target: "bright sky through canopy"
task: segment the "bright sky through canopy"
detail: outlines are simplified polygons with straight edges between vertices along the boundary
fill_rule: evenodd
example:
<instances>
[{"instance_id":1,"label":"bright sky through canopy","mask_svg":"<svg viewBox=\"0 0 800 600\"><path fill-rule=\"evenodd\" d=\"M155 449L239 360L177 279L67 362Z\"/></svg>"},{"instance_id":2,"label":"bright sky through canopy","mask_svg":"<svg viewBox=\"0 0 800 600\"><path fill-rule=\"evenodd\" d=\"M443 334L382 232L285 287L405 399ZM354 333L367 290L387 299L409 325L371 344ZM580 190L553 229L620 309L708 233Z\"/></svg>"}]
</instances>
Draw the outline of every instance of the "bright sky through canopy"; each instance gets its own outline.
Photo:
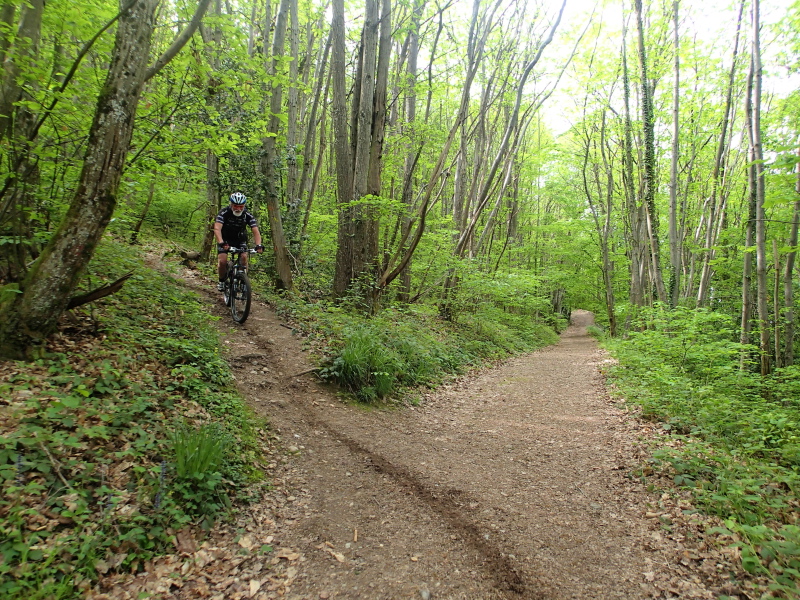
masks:
<instances>
[{"instance_id":1,"label":"bright sky through canopy","mask_svg":"<svg viewBox=\"0 0 800 600\"><path fill-rule=\"evenodd\" d=\"M546 53L549 60L557 62L568 56L577 36L591 18L592 29L600 26L603 32L596 52L619 52L618 40L621 36L623 15L632 17L634 9L632 0L567 0L558 35ZM710 56L720 58L725 65L730 61L739 3L735 0L681 0L679 6L682 52L695 43L710 49ZM778 52L784 50L775 43L772 27L786 17L792 4L791 0L761 0L762 31L761 36L762 58L764 63L763 86L765 94L773 94L783 97L800 88L800 74L792 72L777 59ZM570 127L570 117L564 109L575 104L569 68L557 90L542 109L549 127L560 133ZM646 29L653 26L654 21L665 18L664 11L671 10L671 2L645 2ZM749 53L751 35L749 1L742 18L742 27L739 45L740 60ZM635 21L631 18L628 24L629 67L635 68ZM544 0L547 15L555 15L563 2L559 0ZM590 34L582 41L583 51L596 43L595 34ZM690 75L691 62L684 60L681 69L687 71L682 77ZM666 38L671 53L672 31L671 25ZM672 85L662 78L659 87ZM673 75L667 76L671 82Z\"/></svg>"}]
</instances>

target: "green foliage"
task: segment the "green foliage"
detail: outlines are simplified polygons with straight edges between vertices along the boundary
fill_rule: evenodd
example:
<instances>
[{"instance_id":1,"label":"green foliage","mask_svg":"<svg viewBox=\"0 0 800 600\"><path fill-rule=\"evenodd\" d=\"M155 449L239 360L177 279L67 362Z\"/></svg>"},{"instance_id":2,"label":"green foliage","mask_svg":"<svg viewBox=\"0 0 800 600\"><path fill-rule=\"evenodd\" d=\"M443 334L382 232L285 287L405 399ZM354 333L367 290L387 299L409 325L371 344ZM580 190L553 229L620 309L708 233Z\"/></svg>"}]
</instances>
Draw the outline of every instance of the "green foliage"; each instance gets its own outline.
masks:
<instances>
[{"instance_id":1,"label":"green foliage","mask_svg":"<svg viewBox=\"0 0 800 600\"><path fill-rule=\"evenodd\" d=\"M258 477L258 423L230 388L231 374L221 357L208 317L192 294L178 288L170 279L144 269L125 244L103 244L90 266L86 286L90 288L132 270L136 272L119 292L91 306L77 319L82 325L35 363L9 363L0 380L0 398L4 399L0 434L0 598L68 598L108 569L129 569L171 547L173 533L189 523L210 524L229 509L232 498ZM176 426L175 414L189 413L200 426ZM211 414L215 424L201 424Z\"/></svg>"},{"instance_id":2,"label":"green foliage","mask_svg":"<svg viewBox=\"0 0 800 600\"><path fill-rule=\"evenodd\" d=\"M735 535L742 552L742 564L748 571L771 576L774 589L798 593L800 578L800 538L796 524L800 493L800 414L798 369L792 366L764 379L741 364L755 350L734 340L735 335L727 316L707 310L656 309L644 312L636 330L625 340L608 340L608 344L620 363L608 372L611 380L628 400L641 405L643 417L658 420L677 442L654 451L652 465L669 473L677 485L692 491L699 506L724 520L731 536Z\"/></svg>"},{"instance_id":3,"label":"green foliage","mask_svg":"<svg viewBox=\"0 0 800 600\"><path fill-rule=\"evenodd\" d=\"M525 316L531 319L539 319L552 316L552 307L546 295L549 290L542 284L542 279L528 270L499 271L489 275L481 271L476 263L462 262L459 271L459 284L451 301L451 310L454 315L476 314L486 310L498 315L498 311Z\"/></svg>"},{"instance_id":4,"label":"green foliage","mask_svg":"<svg viewBox=\"0 0 800 600\"><path fill-rule=\"evenodd\" d=\"M152 201L148 208L147 203L152 176L144 174L123 182L123 190L129 194L130 201L120 205L116 211L114 220L110 225L109 230L123 238L127 238L135 225L143 218L142 232L139 236L156 235L165 239L185 242L198 247L203 230L204 212L198 211L198 205L203 201L201 196L195 188L188 191L175 190L168 186L155 187Z\"/></svg>"},{"instance_id":5,"label":"green foliage","mask_svg":"<svg viewBox=\"0 0 800 600\"><path fill-rule=\"evenodd\" d=\"M175 463L175 490L186 513L200 516L213 515L231 504L224 490L223 461L231 439L217 423L206 423L197 428L184 423L171 434L171 440Z\"/></svg>"},{"instance_id":6,"label":"green foliage","mask_svg":"<svg viewBox=\"0 0 800 600\"><path fill-rule=\"evenodd\" d=\"M494 310L482 310L456 324L444 322L423 309L387 309L370 319L332 307L323 312L321 304L315 304L314 320L307 319L304 326L325 340L323 366L320 373L323 377L337 382L363 402L373 402L400 394L402 390L416 386L435 386L451 376L483 363L538 348L558 340L551 328L534 322L530 318ZM294 306L293 315L302 321L309 313Z\"/></svg>"},{"instance_id":7,"label":"green foliage","mask_svg":"<svg viewBox=\"0 0 800 600\"><path fill-rule=\"evenodd\" d=\"M385 397L392 389L394 381L402 376L402 363L399 355L390 348L383 345L381 332L363 325L346 337L339 355L335 357L329 366L321 371L322 377L333 379L356 394L359 399L369 402Z\"/></svg>"},{"instance_id":8,"label":"green foliage","mask_svg":"<svg viewBox=\"0 0 800 600\"><path fill-rule=\"evenodd\" d=\"M607 339L607 334L605 330L601 326L595 325L590 325L587 329L587 333L591 336L598 340L603 340Z\"/></svg>"},{"instance_id":9,"label":"green foliage","mask_svg":"<svg viewBox=\"0 0 800 600\"><path fill-rule=\"evenodd\" d=\"M197 428L192 427L184 423L173 432L171 438L175 458L176 476L181 479L188 479L217 471L220 466L225 453L227 441L223 435L223 430L215 423L204 424Z\"/></svg>"}]
</instances>

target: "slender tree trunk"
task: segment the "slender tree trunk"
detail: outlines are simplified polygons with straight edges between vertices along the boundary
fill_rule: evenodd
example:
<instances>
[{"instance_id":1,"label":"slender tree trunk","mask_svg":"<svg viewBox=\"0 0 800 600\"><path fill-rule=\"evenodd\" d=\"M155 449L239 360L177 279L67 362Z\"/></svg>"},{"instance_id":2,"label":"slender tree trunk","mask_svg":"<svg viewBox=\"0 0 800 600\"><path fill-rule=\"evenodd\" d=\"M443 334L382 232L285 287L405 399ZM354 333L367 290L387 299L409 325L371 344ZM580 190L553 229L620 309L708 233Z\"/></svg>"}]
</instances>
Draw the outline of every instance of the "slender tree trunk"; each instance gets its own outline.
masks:
<instances>
[{"instance_id":1,"label":"slender tree trunk","mask_svg":"<svg viewBox=\"0 0 800 600\"><path fill-rule=\"evenodd\" d=\"M367 193L373 197L380 197L382 193L383 150L386 126L388 87L388 79L391 49L391 7L390 0L381 0L381 9L378 46L377 68L373 105L371 141L367 187ZM376 279L379 273L378 255L379 220L377 212L373 207L367 210L367 224L370 230L367 236L369 245L367 252L374 264ZM371 297L371 311L375 313L381 292L376 285L372 290Z\"/></svg>"},{"instance_id":2,"label":"slender tree trunk","mask_svg":"<svg viewBox=\"0 0 800 600\"><path fill-rule=\"evenodd\" d=\"M205 228L203 240L200 252L203 261L211 257L211 255L215 240L213 229L215 218L220 209L221 190L219 188L219 159L216 153L209 148L206 152L206 201Z\"/></svg>"},{"instance_id":3,"label":"slender tree trunk","mask_svg":"<svg viewBox=\"0 0 800 600\"><path fill-rule=\"evenodd\" d=\"M302 198L306 198L303 222L299 238L299 245L295 259L300 260L304 240L319 172L326 144L326 118L327 112L324 108L320 119L320 147L319 154L315 161L311 159L316 150L316 137L319 106L327 100L330 80L330 73L325 74L332 41L332 32L328 37L323 52L322 57L317 66L315 79L316 87L305 136L303 166L299 186L299 192ZM313 175L309 175L313 165L314 169Z\"/></svg>"},{"instance_id":4,"label":"slender tree trunk","mask_svg":"<svg viewBox=\"0 0 800 600\"><path fill-rule=\"evenodd\" d=\"M625 42L628 27L624 27L623 32L622 59L623 83L624 115L623 164L622 176L625 193L629 226L629 246L628 251L630 263L630 290L629 301L634 306L642 306L644 302L644 283L641 275L642 269L641 260L643 243L640 235L641 229L641 214L634 184L634 169L632 124L630 106L630 82L627 63L627 54Z\"/></svg>"},{"instance_id":5,"label":"slender tree trunk","mask_svg":"<svg viewBox=\"0 0 800 600\"><path fill-rule=\"evenodd\" d=\"M676 0L673 3L674 43L674 71L672 151L669 194L670 198L669 221L670 267L669 294L669 303L672 308L677 306L680 290L681 260L681 246L678 231L678 204L677 200L678 190L678 171L680 123L679 115L680 99L680 59L679 55L680 43L678 26L679 22L678 12L680 3Z\"/></svg>"},{"instance_id":6,"label":"slender tree trunk","mask_svg":"<svg viewBox=\"0 0 800 600\"><path fill-rule=\"evenodd\" d=\"M286 144L287 163L286 182L286 220L285 227L291 253L296 255L300 245L299 235L300 227L300 208L302 200L299 193L297 154L297 123L299 90L298 89L299 35L298 9L297 2L293 0L290 4L290 18L289 27L290 47L289 80L287 95L287 121Z\"/></svg>"},{"instance_id":7,"label":"slender tree trunk","mask_svg":"<svg viewBox=\"0 0 800 600\"><path fill-rule=\"evenodd\" d=\"M155 177L152 177L150 182L147 200L140 216L135 226L134 226L130 240L130 244L138 244L138 236L149 211L154 196L155 184Z\"/></svg>"},{"instance_id":8,"label":"slender tree trunk","mask_svg":"<svg viewBox=\"0 0 800 600\"><path fill-rule=\"evenodd\" d=\"M753 258L752 253L755 225L755 205L754 200L751 195L749 203L750 209L745 234L745 252L743 261L742 278L742 307L740 325L740 343L745 344L749 344L753 341L751 340L753 308L752 269ZM745 360L749 357L744 353L742 357L741 369L745 367Z\"/></svg>"},{"instance_id":9,"label":"slender tree trunk","mask_svg":"<svg viewBox=\"0 0 800 600\"><path fill-rule=\"evenodd\" d=\"M748 125L751 147L751 157L754 164L753 179L750 184L755 188L756 202L756 254L757 298L760 338L761 366L761 375L767 375L770 371L770 336L767 282L766 221L764 205L765 196L760 114L762 81L762 71L760 51L760 0L754 0L751 7L752 15L752 54L751 59L752 81L752 96L748 118Z\"/></svg>"},{"instance_id":10,"label":"slender tree trunk","mask_svg":"<svg viewBox=\"0 0 800 600\"><path fill-rule=\"evenodd\" d=\"M780 280L781 276L780 269L780 257L777 240L773 238L772 242L773 256L773 315L775 316L773 326L774 343L773 352L775 358L774 365L776 369L782 367L782 354L780 345L783 323L779 317L781 312L780 305Z\"/></svg>"},{"instance_id":11,"label":"slender tree trunk","mask_svg":"<svg viewBox=\"0 0 800 600\"><path fill-rule=\"evenodd\" d=\"M598 164L589 165L592 148L591 132L587 131L584 138L582 178L585 195L589 204L598 238L598 243L601 253L601 271L603 280L609 329L612 336L616 336L616 320L614 302L613 277L613 264L610 259L609 242L611 230L611 213L614 189L613 180L613 172L610 168L605 151L606 139L606 116L604 111L601 120L600 137L598 145L603 163L603 170L606 178L604 194L600 173L600 168ZM593 181L600 202L595 201L589 177L590 173L594 174Z\"/></svg>"},{"instance_id":12,"label":"slender tree trunk","mask_svg":"<svg viewBox=\"0 0 800 600\"><path fill-rule=\"evenodd\" d=\"M717 238L715 232L719 226L720 216L725 212L721 210L717 211L717 196L719 191L720 183L724 176L727 150L729 146L727 142L727 133L731 111L741 27L744 5L744 0L741 0L739 10L730 71L729 70L728 84L714 166L712 173L712 185L703 259L703 263L697 297L697 306L705 306L708 300L710 282L712 274L711 262L715 256L714 248Z\"/></svg>"},{"instance_id":13,"label":"slender tree trunk","mask_svg":"<svg viewBox=\"0 0 800 600\"><path fill-rule=\"evenodd\" d=\"M752 143L748 151L749 163L747 168L748 176L748 188L747 192L748 204L748 217L745 232L745 247L742 274L742 307L740 340L742 344L751 344L751 337L754 299L753 298L752 274L753 268L753 251L758 211L754 149ZM748 129L752 126L751 118L752 110L754 70L751 65L747 79L746 106ZM743 369L748 356L743 353L740 366Z\"/></svg>"},{"instance_id":14,"label":"slender tree trunk","mask_svg":"<svg viewBox=\"0 0 800 600\"><path fill-rule=\"evenodd\" d=\"M283 290L291 290L293 286L290 258L285 238L281 216L279 195L275 181L276 149L276 139L280 124L280 115L282 108L282 87L277 76L281 58L284 50L287 21L290 9L289 5L297 0L281 0L276 20L273 42L271 72L273 76L273 85L270 97L270 114L268 128L269 135L262 140L262 157L260 166L263 179L262 183L267 207L277 275L276 287Z\"/></svg>"},{"instance_id":15,"label":"slender tree trunk","mask_svg":"<svg viewBox=\"0 0 800 600\"><path fill-rule=\"evenodd\" d=\"M354 154L353 172L354 176L354 192L351 201L358 202L375 191L375 179L380 173L373 168L376 146L382 147L383 129L384 119L381 120L380 131L375 130L375 101L379 91L376 78L378 63L378 50L380 22L378 11L378 0L365 0L365 22L362 34L362 49L363 65L361 74L356 115L357 126L353 140ZM352 213L354 219L352 231L353 235L353 243L351 257L351 284L359 277L373 274L378 247L377 242L378 231L374 208L368 204L363 206L355 207ZM385 110L385 95L386 91L385 86L382 90ZM376 136L380 136L380 142L376 142Z\"/></svg>"},{"instance_id":16,"label":"slender tree trunk","mask_svg":"<svg viewBox=\"0 0 800 600\"><path fill-rule=\"evenodd\" d=\"M256 0L251 0L251 11L250 20L248 24L248 56L252 57L254 52L255 46L255 30L258 1Z\"/></svg>"},{"instance_id":17,"label":"slender tree trunk","mask_svg":"<svg viewBox=\"0 0 800 600\"><path fill-rule=\"evenodd\" d=\"M0 23L5 29L5 31L13 31L14 19L16 14L17 4L14 0L3 0L2 4L0 7ZM0 38L0 65L5 62L10 45L10 36L2 35Z\"/></svg>"},{"instance_id":18,"label":"slender tree trunk","mask_svg":"<svg viewBox=\"0 0 800 600\"><path fill-rule=\"evenodd\" d=\"M607 315L609 322L609 334L614 338L617 334L616 310L613 279L614 271L614 263L611 259L611 245L613 200L615 191L614 180L614 172L609 162L605 134L602 134L600 147L606 176L605 218L602 229L602 258L604 282L606 294ZM606 125L606 120L604 111L602 127L605 133Z\"/></svg>"},{"instance_id":19,"label":"slender tree trunk","mask_svg":"<svg viewBox=\"0 0 800 600\"><path fill-rule=\"evenodd\" d=\"M501 184L495 194L497 198L492 209L486 217L484 224L483 230L474 246L475 255L485 252L486 256L486 264L488 264L489 258L491 251L491 242L486 249L487 237L490 241L493 237L497 216L502 206L506 191L512 182L514 162L512 152L507 161L503 169L504 173Z\"/></svg>"},{"instance_id":20,"label":"slender tree trunk","mask_svg":"<svg viewBox=\"0 0 800 600\"><path fill-rule=\"evenodd\" d=\"M265 5L265 13L263 23L263 31L262 50L266 61L268 58L269 60L271 44L271 33L273 28L272 23L272 15L271 11L272 7L272 0L265 0L264 7Z\"/></svg>"},{"instance_id":21,"label":"slender tree trunk","mask_svg":"<svg viewBox=\"0 0 800 600\"><path fill-rule=\"evenodd\" d=\"M29 6L24 4L20 7L20 20L13 47L8 48L10 54L3 67L3 76L0 88L0 140L7 140L4 145L8 152L11 164L15 166L15 176L5 204L7 208L0 213L0 236L13 239L12 243L0 244L0 280L17 281L24 277L27 264L39 254L39 248L33 238L31 230L30 215L35 209L35 194L40 182L39 160L33 156L33 131L37 120L30 107L34 100L21 84L20 65L35 59L39 53L43 8L43 0L34 0ZM37 81L29 81L25 87L37 87ZM16 107L13 103L27 99L30 103L20 102Z\"/></svg>"},{"instance_id":22,"label":"slender tree trunk","mask_svg":"<svg viewBox=\"0 0 800 600\"><path fill-rule=\"evenodd\" d=\"M409 140L404 161L403 174L402 202L407 214L403 217L402 234L407 237L411 227L411 216L413 208L413 188L412 183L416 165L416 158L417 154L414 149L412 140L416 138L415 133L417 96L416 92L417 76L417 67L419 51L419 30L421 15L425 5L425 0L417 0L413 8L408 36L408 49L405 80L403 90L405 94L403 127L404 133ZM401 302L408 302L410 298L411 286L411 263L409 263L400 275L400 288L397 299Z\"/></svg>"},{"instance_id":23,"label":"slender tree trunk","mask_svg":"<svg viewBox=\"0 0 800 600\"><path fill-rule=\"evenodd\" d=\"M216 261L216 255L212 256L215 240L213 229L215 218L220 208L219 169L219 158L214 150L210 148L206 151L206 197L205 228L200 253L203 260L211 260ZM209 51L207 57L212 74L219 70L219 46L222 34L220 27L215 27L209 34L201 27L204 40ZM212 76L208 79L206 87L207 102L212 106L219 109L220 99L219 95L220 79ZM213 14L217 16L221 15L221 7L220 0L214 0Z\"/></svg>"},{"instance_id":24,"label":"slender tree trunk","mask_svg":"<svg viewBox=\"0 0 800 600\"><path fill-rule=\"evenodd\" d=\"M2 83L0 87L0 140L4 139L12 127L12 116L15 112L13 104L23 98L23 90L20 83L21 65L26 61L33 59L38 53L44 4L44 0L33 0L28 4L23 3L20 10L20 19L13 46L10 47L11 55L3 64Z\"/></svg>"},{"instance_id":25,"label":"slender tree trunk","mask_svg":"<svg viewBox=\"0 0 800 600\"><path fill-rule=\"evenodd\" d=\"M331 62L333 89L332 105L331 109L332 119L337 182L337 203L340 207L338 214L337 266L334 282L334 292L338 295L344 295L350 283L350 273L346 267L350 252L346 246L349 242L351 225L343 207L353 198L352 157L349 140L346 98L347 94L346 81L344 0L332 0L332 20L331 31L333 40Z\"/></svg>"},{"instance_id":26,"label":"slender tree trunk","mask_svg":"<svg viewBox=\"0 0 800 600\"><path fill-rule=\"evenodd\" d=\"M796 170L797 174L795 189L798 198L794 204L793 219L788 244L790 249L787 255L783 278L784 294L784 309L783 313L784 329L784 345L782 362L783 366L792 366L794 362L794 343L795 331L793 289L793 273L797 251L798 237L798 231L800 227L800 162L798 162ZM797 153L800 157L800 149Z\"/></svg>"},{"instance_id":27,"label":"slender tree trunk","mask_svg":"<svg viewBox=\"0 0 800 600\"><path fill-rule=\"evenodd\" d=\"M662 303L667 301L666 289L664 285L660 260L659 220L655 204L656 173L654 113L651 85L648 75L647 59L644 36L642 0L635 0L641 79L641 101L644 139L643 176L643 197L648 235L650 244L651 268L658 298Z\"/></svg>"}]
</instances>

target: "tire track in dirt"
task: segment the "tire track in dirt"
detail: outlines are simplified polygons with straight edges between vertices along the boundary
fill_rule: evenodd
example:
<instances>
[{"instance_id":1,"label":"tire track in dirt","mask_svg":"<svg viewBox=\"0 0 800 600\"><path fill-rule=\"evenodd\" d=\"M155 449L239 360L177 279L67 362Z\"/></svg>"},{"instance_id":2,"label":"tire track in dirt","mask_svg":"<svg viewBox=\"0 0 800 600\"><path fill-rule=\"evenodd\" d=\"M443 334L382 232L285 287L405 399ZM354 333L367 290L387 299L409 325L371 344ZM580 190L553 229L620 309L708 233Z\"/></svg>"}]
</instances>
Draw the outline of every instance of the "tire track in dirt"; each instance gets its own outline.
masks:
<instances>
[{"instance_id":1,"label":"tire track in dirt","mask_svg":"<svg viewBox=\"0 0 800 600\"><path fill-rule=\"evenodd\" d=\"M378 474L388 475L400 486L413 491L414 496L434 511L454 530L459 532L465 537L472 549L484 557L484 561L478 565L494 583L498 590L512 594L514 598L524 597L533 600L538 600L547 598L532 589L505 554L494 544L490 544L486 539L480 526L472 521L471 517L460 509L463 504L471 500L462 490L454 489L433 490L410 471L365 447L357 441L342 434L307 407L301 407L305 414L314 427L326 430L331 437L345 444L352 453L364 457Z\"/></svg>"},{"instance_id":2,"label":"tire track in dirt","mask_svg":"<svg viewBox=\"0 0 800 600\"><path fill-rule=\"evenodd\" d=\"M374 452L353 438L349 437L325 419L324 415L308 406L307 399L293 394L293 407L303 413L304 419L313 429L325 431L330 438L344 444L354 456L360 457L380 475L387 475L399 486L411 491L416 499L424 503L444 520L452 530L459 532L467 541L469 546L484 558L476 566L484 571L487 578L493 581L498 590L509 593L512 598L522 597L532 600L541 600L547 597L528 583L504 552L495 544L488 542L484 531L461 507L476 500L460 489L432 489L410 470ZM261 346L269 346L270 340L257 332L250 331L246 323L241 327L248 331L250 337L259 341ZM315 393L330 393L325 386L321 386ZM241 360L259 355L247 354L235 358Z\"/></svg>"},{"instance_id":3,"label":"tire track in dirt","mask_svg":"<svg viewBox=\"0 0 800 600\"><path fill-rule=\"evenodd\" d=\"M522 565L516 556L520 546L510 531L497 531L475 507L484 505L501 520L514 519L513 511L502 505L470 494L468 485L450 486L434 480L387 453L375 448L374 439L379 431L387 432L385 420L400 413L364 412L338 402L332 412L330 402L334 395L324 385L306 380L302 384L296 379L287 383L292 374L280 373L270 390L271 394L283 396L280 413L271 412L271 420L280 424L283 431L290 429L293 436L309 439L309 432L325 432L326 443L332 442L345 448L352 456L338 460L365 464L379 476L388 476L402 495L408 496L434 514L447 531L452 531L464 543L454 551L461 554L460 560L471 564L473 569L481 572L479 577L501 598L539 600L564 597L540 572L537 564ZM265 333L257 321L265 318L260 308L255 308L255 320L242 327L247 333L247 345L267 349L273 361L298 342L286 329L279 331L272 325ZM307 449L316 454L331 455L332 448L320 445L321 438L317 434L315 442L305 441ZM376 554L369 559L385 562L381 570L390 573L396 554L386 558ZM342 516L326 514L324 507L317 520L337 522ZM253 378L252 374L243 376L247 382L242 390L263 384ZM400 554L413 554L416 543L413 537L403 543L411 545ZM297 372L305 370L296 357L290 363ZM421 511L419 507L405 507L401 512L407 520L409 511ZM447 573L434 573L433 577L448 579ZM433 545L447 545L448 540L442 539ZM349 498L354 494L345 490L340 492ZM327 498L325 508L335 504ZM378 422L372 422L375 415L382 415ZM312 469L326 468L318 463ZM361 506L358 512L370 510ZM367 440L361 436L367 430Z\"/></svg>"},{"instance_id":4,"label":"tire track in dirt","mask_svg":"<svg viewBox=\"0 0 800 600\"><path fill-rule=\"evenodd\" d=\"M250 317L246 323L239 325L230 320L229 309L220 301L218 293L201 285L194 288L211 300L211 310L217 316L241 393L280 430L287 447L295 437L315 440L293 457L287 471L302 464L300 477L296 477L296 487L323 501L305 525L299 520L290 524L286 536L279 540L282 545L304 548L309 568L298 576L296 600L315 597L387 599L419 597L427 591L435 598L466 600L543 600L546 596L534 591L508 558L458 506L471 501L461 489L434 490L405 468L374 452L326 420L325 412L314 408L322 398L327 408L334 406L336 411L358 412L357 408L341 403L334 389L306 375L310 366L290 328L279 321L270 310L254 298ZM434 531L433 539L423 544L412 526L407 536L401 537L402 530L371 533L374 539L401 538L399 547L383 553L383 543L369 549L375 554L366 556L366 561L378 565L370 575L369 592L364 596L363 574L356 569L340 569L334 584L324 571L331 561L318 561L319 541L328 542L326 535L336 527L318 527L320 522L341 520L342 507L330 508L337 504L348 504L359 485L348 486L336 493L344 499L332 503L330 474L340 483L348 480L329 473L324 484L312 490L314 471L326 468L320 464L310 465L312 455L333 457L341 451L342 446L350 456L336 457L338 469L366 466L382 481L372 481L369 485L386 486L386 477L391 482L389 495L396 497L388 504L400 504L399 508L386 509L387 497L383 498L383 511L400 514L405 523L422 522L424 529ZM422 556L433 554L436 547L445 549L446 561L434 562L417 574L401 568L393 572L400 556L420 556L414 567L422 566ZM479 573L477 586L469 582L451 581L450 562L461 566L453 571ZM271 368L267 374L252 368L284 362L282 372ZM267 389L271 400L266 411L257 389ZM432 528L426 521L428 510L441 521ZM357 505L355 513L367 514L374 507ZM361 557L354 553L351 557L356 563ZM326 532L315 537L313 529ZM370 535L369 526L361 536Z\"/></svg>"},{"instance_id":5,"label":"tire track in dirt","mask_svg":"<svg viewBox=\"0 0 800 600\"><path fill-rule=\"evenodd\" d=\"M371 450L363 444L344 433L342 429L328 421L323 411L313 408L306 394L297 394L297 382L293 387L291 385L279 391L288 397L282 408L296 413L292 418L293 435L298 431L324 431L327 435L327 440L342 444L353 456L354 462L366 464L379 476L388 476L398 489L414 502L423 504L431 511L471 549L465 556L479 556L480 560L471 560L474 569L482 571L484 580L492 582L492 587L504 598L515 600L522 598L530 600L542 600L548 597L537 590L538 586L525 579L505 553L495 544L488 541L485 531L460 507L474 501L461 489L433 489L408 469ZM256 341L255 346L271 350L277 345L285 349L286 343L276 344L274 338L262 335L257 328L245 323L241 328L248 333L248 342ZM324 396L328 402L337 397L328 387L314 382L307 382L315 398ZM244 360L250 361L251 357L259 357L257 353L249 353L234 358L234 363ZM330 454L331 448L315 448L316 453ZM249 376L244 391L249 388L249 384L260 385ZM292 376L283 375L279 379L284 382ZM343 407L348 411L359 412L351 407ZM414 554L412 547L407 553Z\"/></svg>"},{"instance_id":6,"label":"tire track in dirt","mask_svg":"<svg viewBox=\"0 0 800 600\"><path fill-rule=\"evenodd\" d=\"M625 463L631 464L631 431L621 424L626 418L605 399L596 366L600 354L584 331L591 315L579 313L581 321L564 333L560 344L429 393L420 407L390 411L368 410L341 402L334 390L306 374L311 366L291 330L267 307L254 300L252 316L244 326L234 325L221 303L214 304L240 389L259 413L266 415L291 453L280 474L283 484L305 500L302 509L274 515L282 535L275 544L300 548L304 556L286 599L299 600L321 598L475 600L640 599L663 596L649 581L674 577L675 568L667 563L678 552L653 539L662 539L643 515L651 496L625 478ZM715 598L695 577L685 598Z\"/></svg>"}]
</instances>

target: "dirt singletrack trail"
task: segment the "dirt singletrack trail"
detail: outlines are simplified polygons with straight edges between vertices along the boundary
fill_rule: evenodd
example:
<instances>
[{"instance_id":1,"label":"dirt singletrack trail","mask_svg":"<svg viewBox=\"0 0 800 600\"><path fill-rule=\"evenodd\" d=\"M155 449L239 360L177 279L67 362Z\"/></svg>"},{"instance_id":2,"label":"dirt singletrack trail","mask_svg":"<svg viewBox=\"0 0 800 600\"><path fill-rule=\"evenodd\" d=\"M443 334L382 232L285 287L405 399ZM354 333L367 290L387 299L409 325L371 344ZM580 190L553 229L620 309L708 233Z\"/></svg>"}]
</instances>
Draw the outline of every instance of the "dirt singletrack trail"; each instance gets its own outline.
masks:
<instances>
[{"instance_id":1,"label":"dirt singletrack trail","mask_svg":"<svg viewBox=\"0 0 800 600\"><path fill-rule=\"evenodd\" d=\"M235 325L208 281L188 270L184 280L208 299L242 394L278 434L283 451L271 459L269 476L276 488L263 503L251 508L234 527L220 529L198 550L190 544L182 555L184 579L175 584L176 563L164 558L158 580L151 574L149 591L170 590L173 598L251 598L400 600L405 599L523 600L685 598L713 598L736 591L725 587L724 566L690 530L665 529L654 508L659 498L628 476L642 456L632 418L606 396L597 365L606 358L586 332L592 313L576 311L559 344L512 360L427 394L419 406L382 410L360 408L341 400L334 389L316 380L301 340L269 307L254 299L251 315L243 326ZM271 554L240 556L241 548L256 549L264 543L274 548ZM127 589L144 589L145 573Z\"/></svg>"}]
</instances>

